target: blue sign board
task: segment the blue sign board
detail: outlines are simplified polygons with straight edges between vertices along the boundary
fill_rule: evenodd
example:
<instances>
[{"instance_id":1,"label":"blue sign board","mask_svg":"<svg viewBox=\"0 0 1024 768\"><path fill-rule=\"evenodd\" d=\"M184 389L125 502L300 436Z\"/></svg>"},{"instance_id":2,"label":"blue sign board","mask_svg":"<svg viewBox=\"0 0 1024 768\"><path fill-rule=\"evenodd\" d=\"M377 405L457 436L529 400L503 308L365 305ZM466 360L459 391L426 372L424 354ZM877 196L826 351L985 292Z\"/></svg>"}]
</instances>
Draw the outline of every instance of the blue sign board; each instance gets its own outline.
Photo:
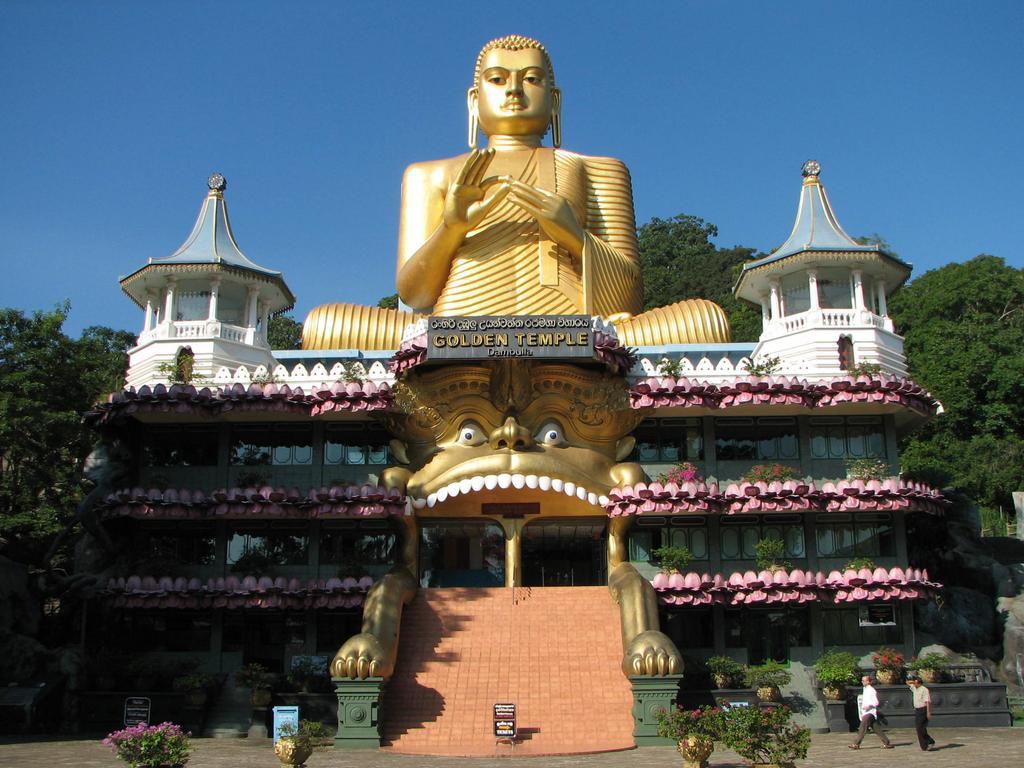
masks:
<instances>
[{"instance_id":1,"label":"blue sign board","mask_svg":"<svg viewBox=\"0 0 1024 768\"><path fill-rule=\"evenodd\" d=\"M273 708L273 743L275 744L281 739L281 727L286 723L291 725L297 730L299 726L299 706L277 706Z\"/></svg>"}]
</instances>

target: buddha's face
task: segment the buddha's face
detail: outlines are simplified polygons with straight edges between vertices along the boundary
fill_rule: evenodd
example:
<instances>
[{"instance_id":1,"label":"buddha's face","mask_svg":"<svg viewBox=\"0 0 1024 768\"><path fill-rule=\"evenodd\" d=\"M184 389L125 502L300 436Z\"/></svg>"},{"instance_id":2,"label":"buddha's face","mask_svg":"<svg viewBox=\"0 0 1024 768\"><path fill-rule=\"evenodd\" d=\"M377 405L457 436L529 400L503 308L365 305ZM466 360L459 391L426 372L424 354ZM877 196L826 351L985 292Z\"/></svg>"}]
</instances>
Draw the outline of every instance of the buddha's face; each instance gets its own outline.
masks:
<instances>
[{"instance_id":1,"label":"buddha's face","mask_svg":"<svg viewBox=\"0 0 1024 768\"><path fill-rule=\"evenodd\" d=\"M495 48L486 53L480 69L480 77L476 85L478 115L481 128L488 135L543 136L550 124L554 97L551 83L542 52L534 47L514 51Z\"/></svg>"}]
</instances>

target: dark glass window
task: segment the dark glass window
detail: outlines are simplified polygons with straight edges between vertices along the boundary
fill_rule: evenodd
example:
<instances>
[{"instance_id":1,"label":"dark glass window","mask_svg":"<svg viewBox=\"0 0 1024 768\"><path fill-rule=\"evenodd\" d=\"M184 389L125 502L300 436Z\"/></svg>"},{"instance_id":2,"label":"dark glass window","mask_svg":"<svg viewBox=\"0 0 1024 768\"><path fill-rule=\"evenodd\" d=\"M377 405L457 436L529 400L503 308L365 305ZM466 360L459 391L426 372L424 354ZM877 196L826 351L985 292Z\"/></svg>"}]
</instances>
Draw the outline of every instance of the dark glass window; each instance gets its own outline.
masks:
<instances>
[{"instance_id":1,"label":"dark glass window","mask_svg":"<svg viewBox=\"0 0 1024 768\"><path fill-rule=\"evenodd\" d=\"M320 546L320 563L343 566L338 573L348 576L376 575L381 566L389 566L394 563L396 540L396 535L386 521L379 520L325 523L321 529Z\"/></svg>"},{"instance_id":2,"label":"dark glass window","mask_svg":"<svg viewBox=\"0 0 1024 768\"><path fill-rule=\"evenodd\" d=\"M318 654L327 654L334 655L345 641L361 631L361 624L362 618L360 610L349 610L347 611L318 611L316 615L317 629L317 644L316 649Z\"/></svg>"},{"instance_id":3,"label":"dark glass window","mask_svg":"<svg viewBox=\"0 0 1024 768\"><path fill-rule=\"evenodd\" d=\"M817 554L822 557L882 557L895 555L895 537L891 517L887 514L864 513L856 516L850 515L820 515L817 519L816 526Z\"/></svg>"},{"instance_id":4,"label":"dark glass window","mask_svg":"<svg viewBox=\"0 0 1024 768\"><path fill-rule=\"evenodd\" d=\"M672 419L645 419L633 433L637 442L634 454L635 460L644 463L675 463L685 461L696 461L704 459L703 432L700 419L670 418Z\"/></svg>"},{"instance_id":5,"label":"dark glass window","mask_svg":"<svg viewBox=\"0 0 1024 768\"><path fill-rule=\"evenodd\" d=\"M837 459L886 458L886 450L884 429L882 417L810 417L810 447L812 459Z\"/></svg>"},{"instance_id":6,"label":"dark glass window","mask_svg":"<svg viewBox=\"0 0 1024 768\"><path fill-rule=\"evenodd\" d=\"M805 558L806 551L803 522L798 516L776 516L766 515L760 518L747 518L723 517L720 522L720 552L723 560L753 560L757 558L756 547L759 540L769 538L782 539L786 546L786 556L793 558Z\"/></svg>"},{"instance_id":7,"label":"dark glass window","mask_svg":"<svg viewBox=\"0 0 1024 768\"><path fill-rule=\"evenodd\" d=\"M268 568L280 565L303 565L308 563L308 533L305 525L247 525L238 526L229 531L227 562L233 572L244 575L255 574L265 575Z\"/></svg>"},{"instance_id":8,"label":"dark glass window","mask_svg":"<svg viewBox=\"0 0 1024 768\"><path fill-rule=\"evenodd\" d=\"M861 645L874 646L899 644L903 642L902 624L897 621L895 626L860 626L860 611L858 607L837 609L823 609L821 613L825 646L850 645Z\"/></svg>"},{"instance_id":9,"label":"dark glass window","mask_svg":"<svg viewBox=\"0 0 1024 768\"><path fill-rule=\"evenodd\" d=\"M150 467L206 466L217 466L218 435L215 427L152 427L145 433L142 443L142 460L144 465Z\"/></svg>"},{"instance_id":10,"label":"dark glass window","mask_svg":"<svg viewBox=\"0 0 1024 768\"><path fill-rule=\"evenodd\" d=\"M760 418L729 418L715 419L715 435L716 455L719 460L799 460L799 445L796 419L792 417L762 417Z\"/></svg>"},{"instance_id":11,"label":"dark glass window","mask_svg":"<svg viewBox=\"0 0 1024 768\"><path fill-rule=\"evenodd\" d=\"M126 614L128 642L126 648L143 649L147 651L209 651L212 632L211 613L202 611L160 611L158 612L139 612Z\"/></svg>"},{"instance_id":12,"label":"dark glass window","mask_svg":"<svg viewBox=\"0 0 1024 768\"><path fill-rule=\"evenodd\" d=\"M692 554L695 561L708 561L710 550L706 520L703 516L687 516L676 518L654 517L638 517L636 523L630 532L630 559L634 562L655 562L653 551L662 546L686 547Z\"/></svg>"},{"instance_id":13,"label":"dark glass window","mask_svg":"<svg viewBox=\"0 0 1024 768\"><path fill-rule=\"evenodd\" d=\"M141 547L138 553L141 563L151 566L147 572L153 575L174 575L162 571L157 574L158 565L211 565L215 562L216 540L216 531L211 525L193 524L186 528L175 526L155 526L143 528L141 532Z\"/></svg>"},{"instance_id":14,"label":"dark glass window","mask_svg":"<svg viewBox=\"0 0 1024 768\"><path fill-rule=\"evenodd\" d=\"M390 434L378 424L370 424L345 424L329 425L326 432L324 452L324 465L383 465L390 462L389 440Z\"/></svg>"},{"instance_id":15,"label":"dark glass window","mask_svg":"<svg viewBox=\"0 0 1024 768\"><path fill-rule=\"evenodd\" d=\"M232 428L230 462L233 466L307 466L312 464L312 427L308 426L277 425L273 426L258 425L256 426L236 426Z\"/></svg>"},{"instance_id":16,"label":"dark glass window","mask_svg":"<svg viewBox=\"0 0 1024 768\"><path fill-rule=\"evenodd\" d=\"M806 608L774 609L728 610L724 611L725 627L725 644L727 648L747 648L749 663L760 664L770 658L781 662L789 660L789 649L796 647L809 647L811 642L809 614Z\"/></svg>"},{"instance_id":17,"label":"dark glass window","mask_svg":"<svg viewBox=\"0 0 1024 768\"><path fill-rule=\"evenodd\" d=\"M670 608L662 610L661 623L662 629L676 645L678 649L714 648L712 611L706 608L700 609Z\"/></svg>"}]
</instances>

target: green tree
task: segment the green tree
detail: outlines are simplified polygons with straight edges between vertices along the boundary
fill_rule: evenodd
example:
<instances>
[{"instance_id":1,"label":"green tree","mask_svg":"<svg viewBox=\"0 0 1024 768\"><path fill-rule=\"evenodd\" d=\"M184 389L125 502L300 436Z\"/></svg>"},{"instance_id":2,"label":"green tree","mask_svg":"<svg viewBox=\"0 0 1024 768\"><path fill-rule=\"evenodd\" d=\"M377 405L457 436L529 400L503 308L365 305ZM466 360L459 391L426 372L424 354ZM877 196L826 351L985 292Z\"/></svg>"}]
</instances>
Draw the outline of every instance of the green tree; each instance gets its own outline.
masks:
<instances>
[{"instance_id":1,"label":"green tree","mask_svg":"<svg viewBox=\"0 0 1024 768\"><path fill-rule=\"evenodd\" d=\"M268 343L273 350L289 350L301 348L302 334L302 325L291 316L286 314L271 317L268 326Z\"/></svg>"},{"instance_id":2,"label":"green tree","mask_svg":"<svg viewBox=\"0 0 1024 768\"><path fill-rule=\"evenodd\" d=\"M704 298L718 303L728 315L734 341L755 341L761 333L760 310L733 297L732 288L744 262L754 257L755 249L738 246L727 249L718 248L710 240L718 235L717 227L696 216L681 214L669 219L653 218L638 229L640 263L644 287L644 309L649 309L692 298Z\"/></svg>"},{"instance_id":3,"label":"green tree","mask_svg":"<svg viewBox=\"0 0 1024 768\"><path fill-rule=\"evenodd\" d=\"M67 304L50 312L36 312L28 316L17 309L0 309L0 535L12 542L7 551L24 561L34 561L44 552L49 539L71 519L84 487L81 477L82 463L96 438L81 422L82 413L112 390L121 388L127 361L126 349L135 342L133 334L99 327L87 328L78 341L67 336L62 329L69 308Z\"/></svg>"},{"instance_id":4,"label":"green tree","mask_svg":"<svg viewBox=\"0 0 1024 768\"><path fill-rule=\"evenodd\" d=\"M383 297L378 301L377 306L381 308L394 309L398 309L399 303L398 294L395 293L390 295Z\"/></svg>"},{"instance_id":5,"label":"green tree","mask_svg":"<svg viewBox=\"0 0 1024 768\"><path fill-rule=\"evenodd\" d=\"M954 263L925 273L892 297L889 310L898 332L906 336L905 348L912 376L942 402L946 411L904 442L902 457L905 471L934 483L954 485L967 493L985 510L1012 509L1011 492L1024 488L1024 280L1024 271L1006 265L1001 257L981 255L965 263Z\"/></svg>"}]
</instances>

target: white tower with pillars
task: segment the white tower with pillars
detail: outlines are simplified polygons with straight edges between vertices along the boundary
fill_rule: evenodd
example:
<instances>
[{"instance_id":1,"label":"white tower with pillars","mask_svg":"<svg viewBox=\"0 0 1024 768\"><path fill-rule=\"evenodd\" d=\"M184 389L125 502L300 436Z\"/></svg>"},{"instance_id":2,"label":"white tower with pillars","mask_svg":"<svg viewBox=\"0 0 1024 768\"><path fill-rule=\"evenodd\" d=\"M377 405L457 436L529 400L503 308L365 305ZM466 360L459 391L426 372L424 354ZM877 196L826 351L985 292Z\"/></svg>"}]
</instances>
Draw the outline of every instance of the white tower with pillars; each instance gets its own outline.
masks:
<instances>
[{"instance_id":1,"label":"white tower with pillars","mask_svg":"<svg viewBox=\"0 0 1024 768\"><path fill-rule=\"evenodd\" d=\"M263 365L270 369L275 365L267 339L267 327L271 317L292 308L295 300L280 272L261 267L247 258L239 249L230 226L224 194L227 181L217 172L208 178L208 190L192 232L183 244L170 256L149 259L146 265L120 280L123 291L144 310L143 328L131 353L126 384L137 387L145 384L166 383L173 377L171 372L183 355L191 359L186 364L196 384L210 379L223 366L233 370L242 365L252 368Z\"/></svg>"},{"instance_id":2,"label":"white tower with pillars","mask_svg":"<svg viewBox=\"0 0 1024 768\"><path fill-rule=\"evenodd\" d=\"M819 177L821 170L818 161L810 160L803 164L803 182L795 224L786 242L768 256L745 264L734 291L736 296L761 306L763 329L753 356L758 361L777 356L782 362L781 374L831 378L863 364L877 364L884 373L907 376L902 337L895 333L887 308L887 297L907 280L913 267L876 245L860 245L841 228Z\"/></svg>"}]
</instances>

